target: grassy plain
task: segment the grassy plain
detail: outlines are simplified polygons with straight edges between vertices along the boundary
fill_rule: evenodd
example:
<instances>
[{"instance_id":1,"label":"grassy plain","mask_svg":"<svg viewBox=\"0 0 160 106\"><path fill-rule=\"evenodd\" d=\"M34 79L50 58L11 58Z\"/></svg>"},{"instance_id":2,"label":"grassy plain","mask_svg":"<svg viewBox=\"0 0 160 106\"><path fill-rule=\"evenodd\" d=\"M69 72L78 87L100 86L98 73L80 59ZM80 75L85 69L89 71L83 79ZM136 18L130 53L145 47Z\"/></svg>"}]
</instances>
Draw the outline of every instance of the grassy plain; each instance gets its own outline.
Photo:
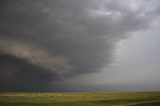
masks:
<instances>
[{"instance_id":1,"label":"grassy plain","mask_svg":"<svg viewBox=\"0 0 160 106\"><path fill-rule=\"evenodd\" d=\"M89 93L91 92L69 93L36 93L18 92L0 92L0 106L160 106L160 92L131 92L133 93L125 92L95 92Z\"/></svg>"}]
</instances>

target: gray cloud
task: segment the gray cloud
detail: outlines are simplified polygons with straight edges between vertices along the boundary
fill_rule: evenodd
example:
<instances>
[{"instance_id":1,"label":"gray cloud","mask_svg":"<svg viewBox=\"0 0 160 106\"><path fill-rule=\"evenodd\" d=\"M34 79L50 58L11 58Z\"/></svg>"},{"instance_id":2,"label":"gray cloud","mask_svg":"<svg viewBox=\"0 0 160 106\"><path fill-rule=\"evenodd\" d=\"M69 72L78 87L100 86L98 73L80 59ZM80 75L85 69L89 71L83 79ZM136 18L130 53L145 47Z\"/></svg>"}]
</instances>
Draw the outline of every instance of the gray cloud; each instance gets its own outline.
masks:
<instances>
[{"instance_id":1,"label":"gray cloud","mask_svg":"<svg viewBox=\"0 0 160 106\"><path fill-rule=\"evenodd\" d=\"M134 31L143 30L149 27L156 15L149 15L157 10L155 9L151 9L146 7L142 9L138 7L136 9L132 6L133 4L124 0L118 2L114 0L96 0L98 1L88 0L24 0L1 0L0 5L0 49L1 54L6 55L6 60L10 56L17 60L21 60L25 61L25 64L29 64L30 66L24 64L24 67L33 67L37 68L36 73L44 73L51 75L48 80L41 82L45 83L52 80L59 79L63 79L70 76L88 73L97 72L101 70L101 68L111 63L114 59L114 49L117 42L122 39L128 37L129 33ZM12 74L14 77L14 71L11 69L7 69L6 72L2 71L2 75L6 73ZM19 79L23 79L23 70L18 70L16 67L15 70L22 74L18 75ZM35 78L33 79L35 83L39 77L44 77L47 79L48 77L36 74ZM35 72L29 71L28 74L28 78L33 77ZM12 64L18 67L19 62L16 64ZM29 84L27 80L22 80ZM4 80L1 79L2 84Z\"/></svg>"}]
</instances>

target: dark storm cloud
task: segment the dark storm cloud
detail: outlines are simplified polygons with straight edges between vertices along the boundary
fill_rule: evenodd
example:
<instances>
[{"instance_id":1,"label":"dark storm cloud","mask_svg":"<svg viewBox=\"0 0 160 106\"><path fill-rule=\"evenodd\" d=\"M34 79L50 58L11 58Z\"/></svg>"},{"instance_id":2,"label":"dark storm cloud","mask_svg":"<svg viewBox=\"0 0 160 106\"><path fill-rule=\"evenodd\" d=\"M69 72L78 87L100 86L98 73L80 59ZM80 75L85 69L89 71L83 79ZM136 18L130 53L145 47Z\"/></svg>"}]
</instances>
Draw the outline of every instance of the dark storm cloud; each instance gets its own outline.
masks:
<instances>
[{"instance_id":1,"label":"dark storm cloud","mask_svg":"<svg viewBox=\"0 0 160 106\"><path fill-rule=\"evenodd\" d=\"M40 90L44 89L46 85L46 82L50 81L51 79L56 78L56 75L52 74L51 74L40 68L27 63L25 60L14 57L9 55L3 55L5 54L1 55L0 56L0 68L1 72L0 77L0 81L1 87L0 85L0 90L36 90L34 89Z\"/></svg>"},{"instance_id":2,"label":"dark storm cloud","mask_svg":"<svg viewBox=\"0 0 160 106\"><path fill-rule=\"evenodd\" d=\"M63 79L70 76L88 73L96 72L100 71L102 67L107 65L112 62L114 53L114 48L116 43L120 40L126 37L128 33L135 31L142 30L148 28L152 21L155 16L148 15L153 12L153 10L147 9L142 10L133 8L130 3L123 0L120 2L108 0L39 0L0 0L0 49L1 59L5 55L5 62L1 66L1 83L9 82L12 79L5 77L6 73L10 75L15 80L14 84L17 86L20 80L20 85L24 86L21 82L25 82L27 86L32 79L34 84L40 79L42 84L55 79ZM5 68L9 66L12 66L16 68ZM14 61L8 64L8 60Z\"/></svg>"}]
</instances>

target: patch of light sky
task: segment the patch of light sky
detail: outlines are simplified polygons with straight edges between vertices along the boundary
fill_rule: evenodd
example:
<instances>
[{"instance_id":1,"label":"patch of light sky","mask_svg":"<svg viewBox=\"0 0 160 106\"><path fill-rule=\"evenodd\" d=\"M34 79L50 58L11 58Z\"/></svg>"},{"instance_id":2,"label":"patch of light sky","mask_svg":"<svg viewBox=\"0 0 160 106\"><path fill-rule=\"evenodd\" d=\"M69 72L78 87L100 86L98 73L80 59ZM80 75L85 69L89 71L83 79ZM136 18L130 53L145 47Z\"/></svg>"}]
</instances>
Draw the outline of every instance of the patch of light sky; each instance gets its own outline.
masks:
<instances>
[{"instance_id":1,"label":"patch of light sky","mask_svg":"<svg viewBox=\"0 0 160 106\"><path fill-rule=\"evenodd\" d=\"M81 84L83 81L83 84L110 84L137 84L144 84L146 83L150 85L151 83L156 85L158 84L160 85L159 81L160 79L159 77L160 71L159 65L160 61L160 55L159 57L160 49L160 38L159 33L160 33L159 29L160 25L160 20L156 20L154 24L151 29L144 30L131 33L131 37L121 40L117 45L115 51L115 61L108 67L104 68L101 72L83 75L66 80L65 82L72 83Z\"/></svg>"}]
</instances>

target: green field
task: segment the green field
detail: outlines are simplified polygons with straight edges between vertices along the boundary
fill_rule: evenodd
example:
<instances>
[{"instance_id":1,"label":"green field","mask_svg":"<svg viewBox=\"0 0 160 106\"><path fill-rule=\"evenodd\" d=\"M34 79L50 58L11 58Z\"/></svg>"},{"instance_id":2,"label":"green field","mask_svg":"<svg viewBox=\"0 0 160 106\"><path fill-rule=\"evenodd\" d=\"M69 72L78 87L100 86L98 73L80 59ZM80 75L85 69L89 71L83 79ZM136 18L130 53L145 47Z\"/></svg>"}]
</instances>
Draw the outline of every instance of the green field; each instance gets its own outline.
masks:
<instances>
[{"instance_id":1,"label":"green field","mask_svg":"<svg viewBox=\"0 0 160 106\"><path fill-rule=\"evenodd\" d=\"M0 95L0 106L160 106L160 92L148 92L126 93L120 93L116 92L112 93L99 92L93 93L82 93L84 92L78 93L34 93L16 92L9 93L7 92L1 92Z\"/></svg>"}]
</instances>

